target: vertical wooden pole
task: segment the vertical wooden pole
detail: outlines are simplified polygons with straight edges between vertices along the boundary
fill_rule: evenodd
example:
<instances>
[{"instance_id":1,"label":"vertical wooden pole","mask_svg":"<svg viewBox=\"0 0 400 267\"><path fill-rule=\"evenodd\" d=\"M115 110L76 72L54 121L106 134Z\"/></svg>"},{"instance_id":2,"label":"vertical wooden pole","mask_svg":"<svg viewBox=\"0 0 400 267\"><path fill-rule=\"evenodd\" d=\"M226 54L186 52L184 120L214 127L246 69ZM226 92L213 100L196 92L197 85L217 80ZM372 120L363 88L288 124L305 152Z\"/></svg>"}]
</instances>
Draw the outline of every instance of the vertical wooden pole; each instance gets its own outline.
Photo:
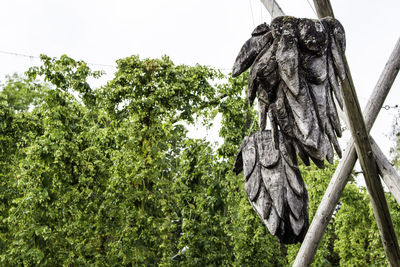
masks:
<instances>
[{"instance_id":1,"label":"vertical wooden pole","mask_svg":"<svg viewBox=\"0 0 400 267\"><path fill-rule=\"evenodd\" d=\"M334 13L330 1L318 1L314 0L314 5L319 18L328 17L334 17Z\"/></svg>"},{"instance_id":2,"label":"vertical wooden pole","mask_svg":"<svg viewBox=\"0 0 400 267\"><path fill-rule=\"evenodd\" d=\"M347 182L350 174L357 160L357 155L355 150L354 141L351 139L345 150L343 157L338 166L331 180L320 204L317 210L304 240L298 253L296 260L300 265L307 266L311 263L324 232L334 211ZM369 100L364 111L365 117L365 122L368 132L371 129L398 73L400 68L400 39L398 39L394 49L390 56ZM389 187L389 190L393 188Z\"/></svg>"},{"instance_id":3,"label":"vertical wooden pole","mask_svg":"<svg viewBox=\"0 0 400 267\"><path fill-rule=\"evenodd\" d=\"M311 262L319 243L322 238L323 233L331 217L350 174L353 168L357 158L354 145L354 141L350 140L349 144L345 152L344 156L337 169L330 183L322 201L315 215L312 223L295 261L295 266L308 266ZM362 122L365 130L367 125L368 133L371 128L399 70L400 64L400 40L398 40L395 48L383 72L367 105L366 112L366 125ZM316 7L320 17L329 16L333 16L333 12L330 1L319 1L322 3ZM395 261L398 255L397 251L399 251L396 237L393 235L395 242L395 248L391 249L391 244L388 245L389 250L395 250L394 257L388 256L389 261L393 266L397 266ZM273 18L277 15L271 14L272 6L276 5L273 0L268 1L261 0ZM361 115L361 113L355 93L352 98L355 98L359 115ZM355 92L352 80L347 86ZM378 177L379 187L382 188ZM283 10L280 15L284 15ZM367 155L367 160L371 157ZM374 168L376 173L376 164ZM390 261L389 257L394 259ZM347 71L348 66L346 61Z\"/></svg>"},{"instance_id":4,"label":"vertical wooden pole","mask_svg":"<svg viewBox=\"0 0 400 267\"><path fill-rule=\"evenodd\" d=\"M272 18L272 19L279 16L283 16L285 15L283 11L275 0L260 0L266 8L270 14Z\"/></svg>"},{"instance_id":5,"label":"vertical wooden pole","mask_svg":"<svg viewBox=\"0 0 400 267\"><path fill-rule=\"evenodd\" d=\"M380 174L383 180L394 197L399 205L400 205L400 177L399 175L388 160L387 159L381 150L372 137L370 137L370 140L372 148L378 167L379 174Z\"/></svg>"},{"instance_id":6,"label":"vertical wooden pole","mask_svg":"<svg viewBox=\"0 0 400 267\"><path fill-rule=\"evenodd\" d=\"M355 144L356 151L361 165L375 216L380 233L383 245L389 262L391 266L400 266L400 251L398 241L395 232L381 183L378 173L377 167L369 140L369 136L364 122L349 69L346 58L344 56L344 61L346 69L346 74L347 78L341 87L350 128Z\"/></svg>"}]
</instances>

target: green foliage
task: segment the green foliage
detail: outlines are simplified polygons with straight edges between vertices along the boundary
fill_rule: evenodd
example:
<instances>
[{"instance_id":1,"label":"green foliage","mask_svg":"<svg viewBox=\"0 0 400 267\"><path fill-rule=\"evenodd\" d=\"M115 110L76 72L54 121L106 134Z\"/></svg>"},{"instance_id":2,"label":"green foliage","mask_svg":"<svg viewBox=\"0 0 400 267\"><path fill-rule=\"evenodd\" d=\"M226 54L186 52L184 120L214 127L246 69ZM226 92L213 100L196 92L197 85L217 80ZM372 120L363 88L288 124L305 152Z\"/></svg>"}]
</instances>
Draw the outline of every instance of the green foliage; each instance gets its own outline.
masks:
<instances>
[{"instance_id":1,"label":"green foliage","mask_svg":"<svg viewBox=\"0 0 400 267\"><path fill-rule=\"evenodd\" d=\"M335 244L335 249L341 259L341 264L347 266L387 266L387 261L380 238L369 197L366 192L366 188L360 188L352 184L347 186L342 198L343 202L340 209L337 214L336 219L338 226L336 232L339 239ZM390 212L397 236L400 234L400 220L399 214L400 209L398 204L393 197L387 192L386 197L388 203Z\"/></svg>"},{"instance_id":2,"label":"green foliage","mask_svg":"<svg viewBox=\"0 0 400 267\"><path fill-rule=\"evenodd\" d=\"M27 111L31 105L38 105L41 98L41 84L36 84L30 79L18 76L19 75L15 74L11 76L6 76L5 84L0 85L1 89L1 97L4 104L9 108L15 112L22 111Z\"/></svg>"},{"instance_id":3,"label":"green foliage","mask_svg":"<svg viewBox=\"0 0 400 267\"><path fill-rule=\"evenodd\" d=\"M29 70L27 74L31 80L40 78L49 83L50 88L41 88L40 104L28 112L15 113L6 97L2 102L2 155L12 162L12 150L20 155L13 169L6 172L8 179L3 180L1 197L7 201L1 212L3 220L1 261L7 265L37 265L54 266L61 262L66 265L107 265L130 264L144 265L171 264L171 258L178 250L180 231L170 231L175 227L170 223L181 216L182 207L176 206L176 194L180 189L171 185L180 176L181 156L187 150L186 131L181 122L193 122L196 116L207 115L210 108L216 105L214 89L209 83L219 75L215 70L204 67L175 66L167 57L160 60L140 60L137 56L118 61L119 68L113 80L99 90L93 90L87 81L89 77L97 78L101 73L90 71L85 62L78 62L66 56L54 60L42 55L43 66ZM26 143L17 150L15 140L25 136ZM23 120L18 125L17 117Z\"/></svg>"},{"instance_id":4,"label":"green foliage","mask_svg":"<svg viewBox=\"0 0 400 267\"><path fill-rule=\"evenodd\" d=\"M0 223L0 251L5 251L11 239L11 230L5 222L10 215L9 211L14 199L18 198L20 194L15 185L19 176L18 170L20 162L24 157L22 150L27 146L30 141L30 132L35 130L35 120L31 113L27 112L30 106L36 103L40 94L39 90L33 90L31 87L33 81L14 75L6 78L7 80L6 84L1 85L0 98Z\"/></svg>"},{"instance_id":5,"label":"green foliage","mask_svg":"<svg viewBox=\"0 0 400 267\"><path fill-rule=\"evenodd\" d=\"M331 178L337 166L337 161L334 165L326 164L325 169L320 169L313 164L310 166L300 165L300 170L303 178L306 184L309 197L309 217L311 222L318 207L327 188ZM337 240L337 237L334 231L336 227L336 217L334 216L328 225L313 261L312 266L337 266L339 263L339 258L337 254L334 250L334 245ZM288 259L291 264L293 263L300 248L300 244L288 246Z\"/></svg>"},{"instance_id":6,"label":"green foliage","mask_svg":"<svg viewBox=\"0 0 400 267\"><path fill-rule=\"evenodd\" d=\"M336 231L339 238L335 245L335 250L340 256L341 262L347 265L360 266L367 266L372 264L381 265L385 265L385 259L383 249L379 237L378 230L374 221L369 202L369 199L364 188L359 188L354 185L350 185L346 187L347 193L343 196L344 201L337 215L337 223L339 227ZM365 216L356 216L359 214L363 214Z\"/></svg>"},{"instance_id":7,"label":"green foliage","mask_svg":"<svg viewBox=\"0 0 400 267\"><path fill-rule=\"evenodd\" d=\"M228 196L229 202L229 223L225 226L227 233L231 239L232 252L234 256L230 264L236 266L283 266L287 265L287 261L285 257L284 247L281 247L277 239L270 234L249 203L247 196L243 189L244 187L244 180L243 175L237 176L230 173L231 186L232 190Z\"/></svg>"},{"instance_id":8,"label":"green foliage","mask_svg":"<svg viewBox=\"0 0 400 267\"><path fill-rule=\"evenodd\" d=\"M257 129L257 114L249 105L243 92L247 84L247 74L234 79L223 75L210 67L175 65L167 56L160 59L144 59L134 56L119 60L114 78L101 88L91 89L88 80L99 77L102 73L91 71L86 63L62 55L59 59L42 56L42 66L29 69L26 77L11 76L7 78L0 91L0 266L118 266L122 265L141 266L286 266L293 262L300 245L283 246L270 234L252 209L245 195L243 174L236 176L231 170L239 146L245 136ZM379 237L365 190L350 184L346 189L334 217L331 221L315 258L314 266L347 266L382 265L386 263ZM336 166L321 169L301 166L302 175L306 182L310 200L310 219L314 215ZM220 136L225 140L221 146L215 147L206 141L188 138L185 126L200 120L209 125L217 113L222 117ZM395 226L400 226L400 210L393 198L388 197Z\"/></svg>"},{"instance_id":9,"label":"green foliage","mask_svg":"<svg viewBox=\"0 0 400 267\"><path fill-rule=\"evenodd\" d=\"M229 237L222 230L227 221L226 213L228 208L224 202L225 188L225 170L221 169L220 165L209 144L200 140L186 140L186 149L182 153L178 168L180 173L172 185L174 191L176 195L176 210L174 222L178 227L180 236L177 249L181 250L187 248L180 262L182 266L203 266L227 264L230 257Z\"/></svg>"},{"instance_id":10,"label":"green foliage","mask_svg":"<svg viewBox=\"0 0 400 267\"><path fill-rule=\"evenodd\" d=\"M243 174L237 176L231 171L236 154L241 143L244 137L249 134L257 125L257 121L256 112L248 106L247 97L243 96L243 92L247 85L248 73L234 79L229 77L227 83L221 86L219 90L221 94L227 95L227 97L221 101L218 110L222 117L222 123L220 132L220 136L224 138L224 142L218 149L218 154L223 160L220 166L225 168L226 191L227 213L227 222L224 227L226 233L231 239L230 245L231 247L232 258L228 259L227 265L244 266L258 266L262 265L271 266L280 266L286 263L285 255L282 254L279 243L274 237L269 234L262 222L255 213L250 204L244 191L244 181ZM253 124L253 129L250 129Z\"/></svg>"}]
</instances>

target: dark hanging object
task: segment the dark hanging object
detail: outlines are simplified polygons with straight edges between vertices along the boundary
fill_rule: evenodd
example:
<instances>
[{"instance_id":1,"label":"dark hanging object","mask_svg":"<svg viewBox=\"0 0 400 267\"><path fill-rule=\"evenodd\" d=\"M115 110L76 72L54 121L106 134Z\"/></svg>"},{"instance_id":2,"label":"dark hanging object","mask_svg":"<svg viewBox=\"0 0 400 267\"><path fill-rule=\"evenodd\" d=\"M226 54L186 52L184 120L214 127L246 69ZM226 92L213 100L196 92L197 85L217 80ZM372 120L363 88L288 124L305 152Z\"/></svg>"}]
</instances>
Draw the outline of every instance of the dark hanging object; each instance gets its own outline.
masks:
<instances>
[{"instance_id":1,"label":"dark hanging object","mask_svg":"<svg viewBox=\"0 0 400 267\"><path fill-rule=\"evenodd\" d=\"M255 28L251 37L243 46L234 64L232 76L235 77L251 67L248 87L248 95L250 106L258 98L260 132L246 137L237 158L236 164L242 160L246 179L246 191L255 210L264 221L271 233L278 237L282 243L301 242L308 226L307 195L296 161L296 153L307 166L311 159L318 167L323 168L325 159L332 164L334 159L334 149L340 158L342 154L337 138L342 136L340 123L334 97L342 109L343 103L339 85L346 77L343 59L345 48L345 35L343 27L338 20L328 17L318 20L282 16L274 19L269 26L264 23ZM296 177L303 191L299 196L295 194L291 183L289 177ZM254 169L256 173L246 176L246 163L256 161ZM269 161L271 157L279 157L279 164L275 165L261 164ZM254 154L246 152L253 142L256 149ZM268 116L271 123L271 131L265 131ZM236 165L235 169L238 173L241 169ZM267 151L262 147L268 147Z\"/></svg>"},{"instance_id":2,"label":"dark hanging object","mask_svg":"<svg viewBox=\"0 0 400 267\"><path fill-rule=\"evenodd\" d=\"M276 236L283 243L289 244L302 241L307 230L308 226L308 195L297 165L297 159L295 154L293 145L288 142L284 142L282 134L279 136L280 142L279 149L276 149L273 144L271 131L263 130L252 134L244 139L236 159L234 170L236 174L240 173L243 169L245 180L245 190L248 196L250 202L271 233Z\"/></svg>"}]
</instances>

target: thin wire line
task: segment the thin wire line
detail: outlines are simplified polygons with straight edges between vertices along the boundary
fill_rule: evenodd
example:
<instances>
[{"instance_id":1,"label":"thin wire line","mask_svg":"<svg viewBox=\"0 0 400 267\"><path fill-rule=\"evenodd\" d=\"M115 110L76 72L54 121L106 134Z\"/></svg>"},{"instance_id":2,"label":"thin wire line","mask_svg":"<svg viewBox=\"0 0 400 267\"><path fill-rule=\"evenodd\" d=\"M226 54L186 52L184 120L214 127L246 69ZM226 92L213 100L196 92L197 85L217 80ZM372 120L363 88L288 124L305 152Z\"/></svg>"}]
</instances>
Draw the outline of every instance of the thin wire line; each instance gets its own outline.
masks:
<instances>
[{"instance_id":1,"label":"thin wire line","mask_svg":"<svg viewBox=\"0 0 400 267\"><path fill-rule=\"evenodd\" d=\"M30 59L31 62L32 60L33 59L40 59L40 57L21 53L5 51L4 50L0 50L0 54L5 54L15 56L25 57ZM115 68L118 66L114 65L97 63L92 63L86 62L88 65L97 66L110 67ZM227 67L221 68L216 67L214 68L223 71L232 71L232 69L230 68L225 68ZM210 67L212 67L211 65Z\"/></svg>"},{"instance_id":2,"label":"thin wire line","mask_svg":"<svg viewBox=\"0 0 400 267\"><path fill-rule=\"evenodd\" d=\"M19 56L29 58L31 61L34 57L36 59L40 59L40 57L31 55L24 54L20 53L12 52L1 50L0 51L1 54L6 54L15 56ZM87 62L88 65L96 66L111 67L116 68L116 65L101 64L95 63L91 63Z\"/></svg>"},{"instance_id":3,"label":"thin wire line","mask_svg":"<svg viewBox=\"0 0 400 267\"><path fill-rule=\"evenodd\" d=\"M310 7L316 16L318 17L318 16L314 8L309 1L310 0L307 0L307 2Z\"/></svg>"},{"instance_id":4,"label":"thin wire line","mask_svg":"<svg viewBox=\"0 0 400 267\"><path fill-rule=\"evenodd\" d=\"M316 11L309 1L310 0L307 0L308 4L316 16L320 23L324 31L325 29L322 22L321 21L318 16L317 12Z\"/></svg>"},{"instance_id":5,"label":"thin wire line","mask_svg":"<svg viewBox=\"0 0 400 267\"><path fill-rule=\"evenodd\" d=\"M115 68L118 66L114 65L103 64L95 63L87 63L88 65L99 66L110 67Z\"/></svg>"},{"instance_id":6,"label":"thin wire line","mask_svg":"<svg viewBox=\"0 0 400 267\"><path fill-rule=\"evenodd\" d=\"M11 52L0 50L0 53L5 54L13 55L16 56L20 56L30 58L38 58L40 57L30 55L24 54L19 53Z\"/></svg>"},{"instance_id":7,"label":"thin wire line","mask_svg":"<svg viewBox=\"0 0 400 267\"><path fill-rule=\"evenodd\" d=\"M255 27L255 23L254 19L253 10L251 2L251 0L249 0L250 7L253 24L253 27Z\"/></svg>"}]
</instances>

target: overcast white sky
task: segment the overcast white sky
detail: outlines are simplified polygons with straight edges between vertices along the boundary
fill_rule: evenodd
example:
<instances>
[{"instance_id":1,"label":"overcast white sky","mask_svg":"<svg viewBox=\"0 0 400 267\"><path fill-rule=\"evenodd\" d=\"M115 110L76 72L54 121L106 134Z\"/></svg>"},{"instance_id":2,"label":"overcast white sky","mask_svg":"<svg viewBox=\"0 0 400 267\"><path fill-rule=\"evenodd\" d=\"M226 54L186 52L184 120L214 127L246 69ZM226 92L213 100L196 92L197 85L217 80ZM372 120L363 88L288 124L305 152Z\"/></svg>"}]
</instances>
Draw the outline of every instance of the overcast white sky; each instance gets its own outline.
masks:
<instances>
[{"instance_id":1,"label":"overcast white sky","mask_svg":"<svg viewBox=\"0 0 400 267\"><path fill-rule=\"evenodd\" d=\"M259 0L135 0L1 0L0 31L1 35L0 50L36 56L43 53L53 57L63 54L92 63L115 65L115 60L135 54L143 58L169 55L174 62L192 65L198 63L223 69L229 71L242 44L248 39L253 28L263 21L270 22L270 17ZM361 105L365 105L392 50L396 41L400 36L400 0L332 0L335 15L345 27L347 40L347 56ZM16 72L22 73L31 66L39 64L38 59L0 53L0 79L3 80L4 75ZM393 120L393 115L397 113L397 109L382 110L371 133L387 154L391 143L387 141ZM306 0L277 0L286 14L301 17L317 17ZM393 86L385 105L393 106L400 103L400 77ZM103 69L110 74L115 70L111 67L94 66L95 69Z\"/></svg>"}]
</instances>

